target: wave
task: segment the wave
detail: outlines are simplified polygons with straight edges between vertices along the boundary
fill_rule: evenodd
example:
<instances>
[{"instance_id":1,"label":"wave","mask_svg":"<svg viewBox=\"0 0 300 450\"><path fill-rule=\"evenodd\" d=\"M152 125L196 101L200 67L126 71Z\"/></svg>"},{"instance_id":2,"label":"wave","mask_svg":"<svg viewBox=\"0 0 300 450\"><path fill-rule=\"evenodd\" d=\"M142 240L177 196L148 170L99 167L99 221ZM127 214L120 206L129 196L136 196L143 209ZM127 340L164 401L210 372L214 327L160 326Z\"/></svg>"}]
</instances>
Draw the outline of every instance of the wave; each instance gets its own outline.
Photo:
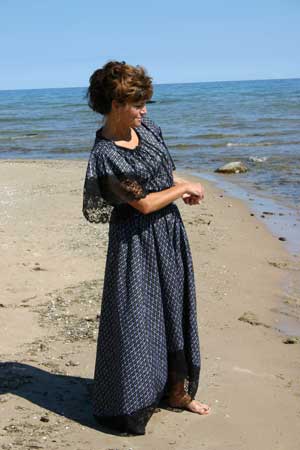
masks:
<instances>
[{"instance_id":1,"label":"wave","mask_svg":"<svg viewBox=\"0 0 300 450\"><path fill-rule=\"evenodd\" d=\"M41 134L39 133L27 133L23 135L9 136L2 136L1 135L0 140L14 140L25 139L30 137L31 138L41 137Z\"/></svg>"},{"instance_id":2,"label":"wave","mask_svg":"<svg viewBox=\"0 0 300 450\"><path fill-rule=\"evenodd\" d=\"M168 147L174 149L191 149L197 147L202 147L202 145L200 144L188 144L184 143L172 144L167 143Z\"/></svg>"},{"instance_id":3,"label":"wave","mask_svg":"<svg viewBox=\"0 0 300 450\"><path fill-rule=\"evenodd\" d=\"M256 122L285 122L300 123L300 117L298 118L292 118L274 117L263 117L265 118L260 118L256 119Z\"/></svg>"},{"instance_id":4,"label":"wave","mask_svg":"<svg viewBox=\"0 0 300 450\"><path fill-rule=\"evenodd\" d=\"M72 148L70 149L64 148L60 148L46 151L48 152L46 153L61 154L72 154L83 153L87 153L91 151L90 147L88 148L81 148L76 149Z\"/></svg>"},{"instance_id":5,"label":"wave","mask_svg":"<svg viewBox=\"0 0 300 450\"><path fill-rule=\"evenodd\" d=\"M264 156L259 156L261 157L255 156L251 156L247 159L252 162L259 163L267 161L269 158L270 157Z\"/></svg>"},{"instance_id":6,"label":"wave","mask_svg":"<svg viewBox=\"0 0 300 450\"><path fill-rule=\"evenodd\" d=\"M239 134L232 134L214 133L208 133L204 134L197 134L188 136L188 138L201 139L222 139L235 138L239 138L242 136Z\"/></svg>"},{"instance_id":7,"label":"wave","mask_svg":"<svg viewBox=\"0 0 300 450\"><path fill-rule=\"evenodd\" d=\"M284 145L282 146L291 145L299 145L300 141L286 141L288 142L282 141L276 141L272 142L266 141L261 141L259 142L247 143L239 142L241 143L235 142L237 143L231 142L229 142L225 145L228 147L256 147L273 146Z\"/></svg>"}]
</instances>

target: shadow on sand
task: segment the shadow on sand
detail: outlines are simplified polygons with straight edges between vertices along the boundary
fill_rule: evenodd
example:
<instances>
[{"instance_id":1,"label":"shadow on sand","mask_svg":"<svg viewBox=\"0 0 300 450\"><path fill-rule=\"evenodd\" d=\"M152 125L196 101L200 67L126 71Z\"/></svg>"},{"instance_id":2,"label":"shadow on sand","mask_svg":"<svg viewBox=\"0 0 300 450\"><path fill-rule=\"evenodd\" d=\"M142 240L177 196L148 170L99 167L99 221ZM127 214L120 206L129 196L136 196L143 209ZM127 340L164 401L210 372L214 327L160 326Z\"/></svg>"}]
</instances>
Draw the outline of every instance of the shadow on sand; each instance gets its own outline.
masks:
<instances>
[{"instance_id":1,"label":"shadow on sand","mask_svg":"<svg viewBox=\"0 0 300 450\"><path fill-rule=\"evenodd\" d=\"M56 374L54 374L33 366L21 363L13 362L0 363L0 395L11 393L24 398L33 403L53 412L76 422L84 426L101 431L108 434L118 435L122 435L99 425L94 419L92 414L91 403L93 380L79 377Z\"/></svg>"},{"instance_id":2,"label":"shadow on sand","mask_svg":"<svg viewBox=\"0 0 300 450\"><path fill-rule=\"evenodd\" d=\"M0 395L11 393L24 398L29 401L43 408L65 417L82 425L111 435L122 436L129 434L116 432L97 423L92 414L91 401L92 397L93 381L92 379L50 373L41 369L27 364L15 362L0 363ZM183 411L168 407L162 398L158 408L179 412Z\"/></svg>"}]
</instances>

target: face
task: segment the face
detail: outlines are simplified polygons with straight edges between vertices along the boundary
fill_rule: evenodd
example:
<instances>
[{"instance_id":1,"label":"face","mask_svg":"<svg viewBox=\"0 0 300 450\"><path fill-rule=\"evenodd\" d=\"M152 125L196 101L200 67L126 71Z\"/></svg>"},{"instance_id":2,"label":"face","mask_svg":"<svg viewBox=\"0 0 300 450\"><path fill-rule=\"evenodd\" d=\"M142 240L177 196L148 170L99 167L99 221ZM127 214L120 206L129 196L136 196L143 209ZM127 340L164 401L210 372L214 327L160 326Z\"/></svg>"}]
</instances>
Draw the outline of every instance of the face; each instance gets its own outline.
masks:
<instances>
[{"instance_id":1,"label":"face","mask_svg":"<svg viewBox=\"0 0 300 450\"><path fill-rule=\"evenodd\" d=\"M119 117L119 120L125 125L131 127L137 127L141 125L141 123L143 115L147 113L146 105L144 101L140 103L130 103L123 105L118 105L117 108L117 113Z\"/></svg>"}]
</instances>

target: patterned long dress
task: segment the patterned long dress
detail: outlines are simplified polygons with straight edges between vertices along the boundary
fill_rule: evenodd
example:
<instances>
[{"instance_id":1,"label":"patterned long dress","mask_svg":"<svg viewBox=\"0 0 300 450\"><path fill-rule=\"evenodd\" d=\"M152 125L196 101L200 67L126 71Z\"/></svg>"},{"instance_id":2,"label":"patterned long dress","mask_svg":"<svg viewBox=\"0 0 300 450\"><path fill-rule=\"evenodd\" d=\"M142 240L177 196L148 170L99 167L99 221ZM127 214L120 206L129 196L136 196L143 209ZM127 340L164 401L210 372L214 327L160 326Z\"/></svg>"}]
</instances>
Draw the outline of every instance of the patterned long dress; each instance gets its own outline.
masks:
<instances>
[{"instance_id":1,"label":"patterned long dress","mask_svg":"<svg viewBox=\"0 0 300 450\"><path fill-rule=\"evenodd\" d=\"M133 434L144 434L147 423L160 401L166 394L170 377L184 381L186 392L194 398L198 387L200 368L200 356L197 320L195 285L192 258L185 228L178 207L173 203L157 211L145 215L129 205L128 201L145 197L149 193L163 190L174 185L172 172L176 167L162 137L160 128L147 118L143 118L142 124L135 129L139 137L139 145L133 150L121 147L103 137L99 129L89 160L84 187L83 212L88 221L97 223L109 221L109 238L102 299L94 381L93 412L99 423L121 432Z\"/></svg>"}]
</instances>

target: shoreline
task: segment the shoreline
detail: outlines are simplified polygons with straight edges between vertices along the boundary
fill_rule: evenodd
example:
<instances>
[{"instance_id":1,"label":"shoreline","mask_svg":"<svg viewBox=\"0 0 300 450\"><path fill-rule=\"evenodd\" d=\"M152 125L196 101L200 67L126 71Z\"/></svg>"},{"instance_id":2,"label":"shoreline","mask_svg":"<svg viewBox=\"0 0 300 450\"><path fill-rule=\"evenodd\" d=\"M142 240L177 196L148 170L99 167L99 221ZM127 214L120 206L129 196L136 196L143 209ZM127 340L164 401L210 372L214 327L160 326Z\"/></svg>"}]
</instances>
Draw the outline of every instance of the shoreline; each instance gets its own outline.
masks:
<instances>
[{"instance_id":1,"label":"shoreline","mask_svg":"<svg viewBox=\"0 0 300 450\"><path fill-rule=\"evenodd\" d=\"M241 200L246 204L250 211L257 215L259 220L264 222L272 234L277 238L284 237L284 245L291 255L291 256L300 257L300 240L299 235L300 215L300 211L290 205L286 204L280 199L269 196L262 196L252 190L250 190L240 184L233 181L234 175L216 175L212 173L193 172L183 171L186 173L208 181L218 188L222 190L225 194Z\"/></svg>"},{"instance_id":2,"label":"shoreline","mask_svg":"<svg viewBox=\"0 0 300 450\"><path fill-rule=\"evenodd\" d=\"M5 448L38 446L47 450L92 448L156 449L219 450L297 450L299 446L300 343L285 344L284 320L291 315L299 316L300 304L298 294L291 291L284 292L287 276L299 278L299 264L256 216L251 216L248 206L244 202L229 195L205 180L201 180L207 193L201 205L191 207L177 200L189 238L193 259L197 293L197 305L202 363L199 388L196 398L212 405L211 416L198 416L185 411L180 414L162 409L151 418L144 437L122 437L99 431L91 416L90 405L100 301L99 296L103 281L108 225L90 225L81 214L83 180L87 161L75 160L0 160L1 209L0 228L2 255L0 270L5 281L0 298L0 355L6 365L0 365L0 436ZM179 176L200 180L186 172L177 170Z\"/></svg>"}]
</instances>

